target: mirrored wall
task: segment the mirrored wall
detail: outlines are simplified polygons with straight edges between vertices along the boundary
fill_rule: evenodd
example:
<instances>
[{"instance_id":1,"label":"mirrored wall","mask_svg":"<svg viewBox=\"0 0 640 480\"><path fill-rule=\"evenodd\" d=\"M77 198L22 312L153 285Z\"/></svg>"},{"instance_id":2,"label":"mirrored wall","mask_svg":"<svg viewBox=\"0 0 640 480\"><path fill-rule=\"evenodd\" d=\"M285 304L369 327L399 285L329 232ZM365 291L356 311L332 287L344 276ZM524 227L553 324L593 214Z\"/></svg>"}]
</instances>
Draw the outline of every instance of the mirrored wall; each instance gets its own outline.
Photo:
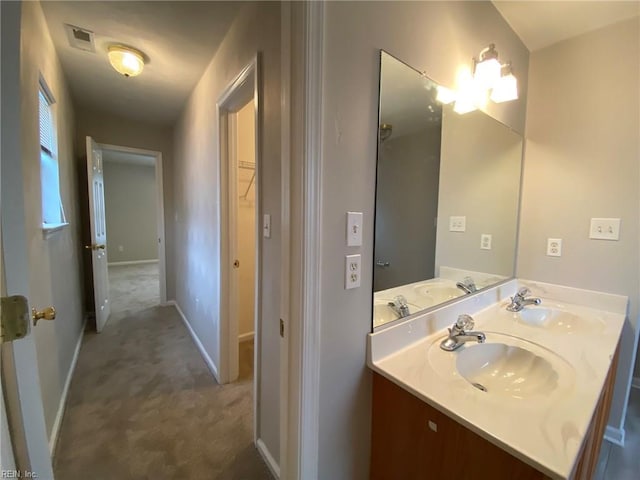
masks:
<instances>
[{"instance_id":1,"label":"mirrored wall","mask_svg":"<svg viewBox=\"0 0 640 480\"><path fill-rule=\"evenodd\" d=\"M382 51L381 58L374 261L374 292L373 323L374 328L483 289L514 277L518 210L521 178L522 136L479 110L460 115L436 100L438 85L420 72Z\"/></svg>"}]
</instances>

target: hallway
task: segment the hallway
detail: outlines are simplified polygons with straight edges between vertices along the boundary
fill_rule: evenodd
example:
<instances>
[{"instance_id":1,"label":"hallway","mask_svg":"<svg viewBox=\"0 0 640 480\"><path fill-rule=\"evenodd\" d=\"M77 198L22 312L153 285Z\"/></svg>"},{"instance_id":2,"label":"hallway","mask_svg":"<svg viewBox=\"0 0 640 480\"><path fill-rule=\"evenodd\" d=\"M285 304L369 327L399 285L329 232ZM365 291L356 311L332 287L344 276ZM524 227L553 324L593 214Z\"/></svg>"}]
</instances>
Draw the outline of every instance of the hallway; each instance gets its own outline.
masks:
<instances>
[{"instance_id":1,"label":"hallway","mask_svg":"<svg viewBox=\"0 0 640 480\"><path fill-rule=\"evenodd\" d=\"M102 334L86 331L71 385L66 409L54 458L56 480L75 480L81 478L100 480L183 479L187 480L214 479L258 480L272 478L252 442L252 373L253 343L241 343L241 376L237 382L223 386L217 384L206 366L174 307L158 307L157 289L153 290L154 266L157 277L157 265L119 267L111 277L112 315Z\"/></svg>"}]
</instances>

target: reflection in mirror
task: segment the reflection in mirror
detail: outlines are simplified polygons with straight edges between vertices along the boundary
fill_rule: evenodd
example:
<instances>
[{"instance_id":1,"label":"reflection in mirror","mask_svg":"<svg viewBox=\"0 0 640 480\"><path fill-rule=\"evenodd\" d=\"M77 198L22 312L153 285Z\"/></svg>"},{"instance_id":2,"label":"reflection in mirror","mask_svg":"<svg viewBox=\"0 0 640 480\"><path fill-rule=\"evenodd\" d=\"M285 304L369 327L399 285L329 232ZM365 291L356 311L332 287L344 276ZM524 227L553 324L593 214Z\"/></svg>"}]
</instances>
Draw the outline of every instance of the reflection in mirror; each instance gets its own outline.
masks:
<instances>
[{"instance_id":1,"label":"reflection in mirror","mask_svg":"<svg viewBox=\"0 0 640 480\"><path fill-rule=\"evenodd\" d=\"M378 151L375 225L373 323L375 327L441 304L511 278L514 272L521 170L522 136L482 112L476 111L462 115L455 113L450 105L443 105L436 101L438 85L429 78L386 53L381 51L379 140Z\"/></svg>"}]
</instances>

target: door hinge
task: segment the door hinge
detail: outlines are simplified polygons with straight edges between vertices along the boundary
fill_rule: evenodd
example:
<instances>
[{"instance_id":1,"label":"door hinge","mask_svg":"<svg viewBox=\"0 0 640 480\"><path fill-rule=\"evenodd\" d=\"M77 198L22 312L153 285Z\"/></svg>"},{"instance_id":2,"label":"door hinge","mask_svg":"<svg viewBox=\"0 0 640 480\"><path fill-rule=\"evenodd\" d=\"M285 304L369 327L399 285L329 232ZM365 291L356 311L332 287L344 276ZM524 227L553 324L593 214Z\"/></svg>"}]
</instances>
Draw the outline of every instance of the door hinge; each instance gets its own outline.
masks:
<instances>
[{"instance_id":1,"label":"door hinge","mask_svg":"<svg viewBox=\"0 0 640 480\"><path fill-rule=\"evenodd\" d=\"M10 297L1 297L1 304L0 320L1 326L1 341L4 343L23 338L29 334L30 330L30 323L31 317L28 306L28 300L23 296L12 296Z\"/></svg>"},{"instance_id":2,"label":"door hinge","mask_svg":"<svg viewBox=\"0 0 640 480\"><path fill-rule=\"evenodd\" d=\"M280 335L283 339L284 337L284 323L283 319L280 319L279 322Z\"/></svg>"}]
</instances>

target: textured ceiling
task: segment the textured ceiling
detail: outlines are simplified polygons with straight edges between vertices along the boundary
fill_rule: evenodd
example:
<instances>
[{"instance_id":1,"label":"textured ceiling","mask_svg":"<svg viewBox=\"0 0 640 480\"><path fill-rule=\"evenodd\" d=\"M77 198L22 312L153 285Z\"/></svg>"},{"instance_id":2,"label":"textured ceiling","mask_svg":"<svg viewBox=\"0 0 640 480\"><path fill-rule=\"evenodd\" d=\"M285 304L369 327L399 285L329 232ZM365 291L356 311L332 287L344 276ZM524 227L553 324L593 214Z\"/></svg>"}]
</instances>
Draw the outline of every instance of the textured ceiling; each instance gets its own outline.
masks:
<instances>
[{"instance_id":1,"label":"textured ceiling","mask_svg":"<svg viewBox=\"0 0 640 480\"><path fill-rule=\"evenodd\" d=\"M245 3L209 1L192 2L184 1L73 1L69 2L43 1L42 5L48 26L75 102L78 106L92 108L156 124L170 125L175 121L190 93L208 65L236 16ZM113 70L107 59L107 46L114 43L126 44L141 50L149 59L142 74L134 78L125 78ZM66 23L94 32L96 52L88 52L70 47L64 27Z\"/></svg>"},{"instance_id":2,"label":"textured ceiling","mask_svg":"<svg viewBox=\"0 0 640 480\"><path fill-rule=\"evenodd\" d=\"M592 31L629 18L640 15L640 1L555 1L496 1L492 2L530 51L534 51L546 47L563 40Z\"/></svg>"}]
</instances>

